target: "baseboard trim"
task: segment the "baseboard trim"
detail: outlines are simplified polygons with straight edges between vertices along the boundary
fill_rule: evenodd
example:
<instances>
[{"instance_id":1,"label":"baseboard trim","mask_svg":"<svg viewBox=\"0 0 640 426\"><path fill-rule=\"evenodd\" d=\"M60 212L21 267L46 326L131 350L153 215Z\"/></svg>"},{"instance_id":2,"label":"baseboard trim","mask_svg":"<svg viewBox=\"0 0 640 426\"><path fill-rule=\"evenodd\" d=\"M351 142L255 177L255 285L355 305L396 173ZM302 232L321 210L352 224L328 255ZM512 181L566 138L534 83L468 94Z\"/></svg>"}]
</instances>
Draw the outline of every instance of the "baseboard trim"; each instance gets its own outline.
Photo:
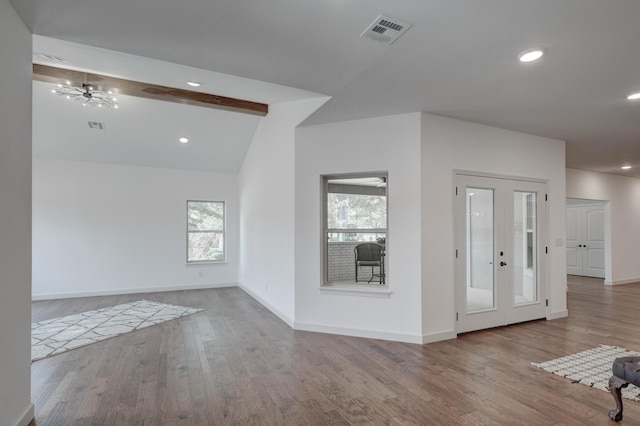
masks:
<instances>
[{"instance_id":1,"label":"baseboard trim","mask_svg":"<svg viewBox=\"0 0 640 426\"><path fill-rule=\"evenodd\" d=\"M615 280L611 281L609 280L605 280L603 284L611 286L618 285L628 284L635 283L640 283L640 278L633 278L635 279Z\"/></svg>"},{"instance_id":2,"label":"baseboard trim","mask_svg":"<svg viewBox=\"0 0 640 426\"><path fill-rule=\"evenodd\" d=\"M239 282L238 287L270 311L289 326L289 327L294 328L294 321L287 315L286 315L276 308L266 300L257 294L247 287L240 283Z\"/></svg>"},{"instance_id":3,"label":"baseboard trim","mask_svg":"<svg viewBox=\"0 0 640 426\"><path fill-rule=\"evenodd\" d=\"M239 285L236 283L218 283L216 284L188 285L184 286L154 287L132 288L113 290L99 290L83 292L52 293L50 294L32 294L32 301L59 299L87 297L142 293L149 293L170 291L208 289L216 288L235 287Z\"/></svg>"},{"instance_id":4,"label":"baseboard trim","mask_svg":"<svg viewBox=\"0 0 640 426\"><path fill-rule=\"evenodd\" d=\"M29 407L27 409L16 425L17 426L27 426L33 421L35 417L34 410L34 404L30 403Z\"/></svg>"},{"instance_id":5,"label":"baseboard trim","mask_svg":"<svg viewBox=\"0 0 640 426\"><path fill-rule=\"evenodd\" d=\"M457 339L457 334L454 329L449 331L445 331L433 333L425 334L422 337L422 344L426 344L433 343L445 340Z\"/></svg>"},{"instance_id":6,"label":"baseboard trim","mask_svg":"<svg viewBox=\"0 0 640 426\"><path fill-rule=\"evenodd\" d=\"M417 344L422 344L423 336L398 333L384 332L374 330L347 328L312 323L308 323L296 321L294 327L295 330L325 333L330 334L376 339L408 343Z\"/></svg>"},{"instance_id":7,"label":"baseboard trim","mask_svg":"<svg viewBox=\"0 0 640 426\"><path fill-rule=\"evenodd\" d=\"M569 313L568 314L568 310L563 310L561 311L553 312L549 312L548 317L547 315L547 320L553 320L568 317Z\"/></svg>"}]
</instances>

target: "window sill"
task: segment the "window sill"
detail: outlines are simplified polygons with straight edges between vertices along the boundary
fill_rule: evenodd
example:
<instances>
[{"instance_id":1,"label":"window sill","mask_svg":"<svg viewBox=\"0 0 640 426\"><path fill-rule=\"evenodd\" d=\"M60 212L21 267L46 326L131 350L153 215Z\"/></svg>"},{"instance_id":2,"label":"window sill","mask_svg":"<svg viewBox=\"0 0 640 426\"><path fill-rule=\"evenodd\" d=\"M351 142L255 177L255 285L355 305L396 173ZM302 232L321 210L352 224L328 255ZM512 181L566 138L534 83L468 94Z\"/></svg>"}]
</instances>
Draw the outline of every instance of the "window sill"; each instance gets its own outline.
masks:
<instances>
[{"instance_id":1,"label":"window sill","mask_svg":"<svg viewBox=\"0 0 640 426\"><path fill-rule=\"evenodd\" d=\"M187 262L186 265L189 266L207 265L216 264L225 264L228 262L225 260L220 260L216 261L195 261Z\"/></svg>"},{"instance_id":2,"label":"window sill","mask_svg":"<svg viewBox=\"0 0 640 426\"><path fill-rule=\"evenodd\" d=\"M337 294L355 296L367 297L390 298L391 292L387 287L379 288L375 288L371 286L353 285L328 285L319 287L320 294Z\"/></svg>"}]
</instances>

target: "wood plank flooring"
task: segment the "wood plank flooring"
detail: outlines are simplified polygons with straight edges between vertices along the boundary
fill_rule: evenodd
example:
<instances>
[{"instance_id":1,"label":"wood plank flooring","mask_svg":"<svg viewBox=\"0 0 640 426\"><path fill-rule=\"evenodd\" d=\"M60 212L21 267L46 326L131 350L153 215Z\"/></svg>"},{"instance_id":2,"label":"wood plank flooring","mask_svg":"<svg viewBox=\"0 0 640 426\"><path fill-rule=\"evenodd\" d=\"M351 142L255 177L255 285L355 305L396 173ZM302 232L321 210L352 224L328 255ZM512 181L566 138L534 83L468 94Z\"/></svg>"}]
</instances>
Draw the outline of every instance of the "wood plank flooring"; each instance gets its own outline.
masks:
<instances>
[{"instance_id":1,"label":"wood plank flooring","mask_svg":"<svg viewBox=\"0 0 640 426\"><path fill-rule=\"evenodd\" d=\"M118 425L348 425L353 424L432 425L610 425L606 411L615 405L608 393L577 384L530 366L530 362L541 362L605 344L618 345L640 352L640 327L637 308L640 304L640 283L605 288L601 280L569 276L568 318L551 321L540 321L466 334L454 340L422 345L294 331L240 289L232 288L100 297L33 302L33 322L143 299L202 308L206 311L38 361L32 364L32 394L38 426ZM640 403L626 401L623 425L640 425Z\"/></svg>"}]
</instances>

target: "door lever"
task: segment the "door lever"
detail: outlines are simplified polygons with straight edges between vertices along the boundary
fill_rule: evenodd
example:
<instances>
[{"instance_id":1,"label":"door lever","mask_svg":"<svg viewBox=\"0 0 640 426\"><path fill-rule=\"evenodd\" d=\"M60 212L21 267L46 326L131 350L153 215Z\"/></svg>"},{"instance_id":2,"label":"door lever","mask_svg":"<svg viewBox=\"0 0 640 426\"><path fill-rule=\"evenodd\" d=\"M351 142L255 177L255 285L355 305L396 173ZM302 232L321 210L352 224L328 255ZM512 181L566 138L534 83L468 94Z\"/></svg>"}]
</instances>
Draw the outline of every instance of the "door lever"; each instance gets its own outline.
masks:
<instances>
[{"instance_id":1,"label":"door lever","mask_svg":"<svg viewBox=\"0 0 640 426\"><path fill-rule=\"evenodd\" d=\"M505 266L508 264L505 262L501 261L500 264L500 266Z\"/></svg>"}]
</instances>

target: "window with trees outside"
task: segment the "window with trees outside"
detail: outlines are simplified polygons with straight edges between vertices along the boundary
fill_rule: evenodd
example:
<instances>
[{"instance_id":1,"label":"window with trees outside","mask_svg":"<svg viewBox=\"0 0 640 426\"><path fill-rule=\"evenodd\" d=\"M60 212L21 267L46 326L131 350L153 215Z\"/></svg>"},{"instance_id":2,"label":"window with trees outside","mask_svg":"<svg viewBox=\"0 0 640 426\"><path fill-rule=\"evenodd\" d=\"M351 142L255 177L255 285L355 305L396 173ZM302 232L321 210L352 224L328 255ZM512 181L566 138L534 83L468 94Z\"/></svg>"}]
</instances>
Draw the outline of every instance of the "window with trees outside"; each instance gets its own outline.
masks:
<instances>
[{"instance_id":1,"label":"window with trees outside","mask_svg":"<svg viewBox=\"0 0 640 426\"><path fill-rule=\"evenodd\" d=\"M325 195L324 220L325 249L324 253L325 275L324 284L386 284L385 280L380 278L380 274L386 275L385 268L356 266L354 250L358 244L370 242L380 245L383 255L382 259L386 266L388 258L386 247L387 231L387 174L380 172L354 175L324 176Z\"/></svg>"},{"instance_id":2,"label":"window with trees outside","mask_svg":"<svg viewBox=\"0 0 640 426\"><path fill-rule=\"evenodd\" d=\"M187 263L206 262L221 262L225 261L225 202L200 201L187 201Z\"/></svg>"}]
</instances>

